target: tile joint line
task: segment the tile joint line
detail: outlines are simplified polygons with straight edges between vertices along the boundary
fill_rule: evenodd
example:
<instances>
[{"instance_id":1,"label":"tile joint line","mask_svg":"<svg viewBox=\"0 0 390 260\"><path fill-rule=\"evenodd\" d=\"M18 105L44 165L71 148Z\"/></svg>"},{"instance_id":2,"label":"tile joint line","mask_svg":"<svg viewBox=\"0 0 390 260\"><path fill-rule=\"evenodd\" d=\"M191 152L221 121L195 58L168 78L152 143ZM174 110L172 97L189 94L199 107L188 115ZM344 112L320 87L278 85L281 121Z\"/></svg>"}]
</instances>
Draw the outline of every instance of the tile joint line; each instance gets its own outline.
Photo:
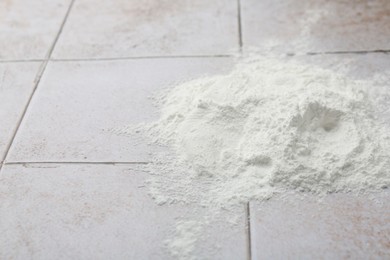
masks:
<instances>
[{"instance_id":1,"label":"tile joint line","mask_svg":"<svg viewBox=\"0 0 390 260\"><path fill-rule=\"evenodd\" d=\"M242 52L243 47L242 30L241 7L241 0L237 0L237 13L238 31L239 50L241 54Z\"/></svg>"},{"instance_id":2,"label":"tile joint line","mask_svg":"<svg viewBox=\"0 0 390 260\"><path fill-rule=\"evenodd\" d=\"M37 84L38 85L40 80L43 75L48 63L51 59L52 54L59 39L67 20L74 4L75 0L71 0L70 4L68 8L64 18L61 24L58 32L50 48L44 61L41 66L39 73L38 73L36 78L35 81Z\"/></svg>"},{"instance_id":3,"label":"tile joint line","mask_svg":"<svg viewBox=\"0 0 390 260\"><path fill-rule=\"evenodd\" d=\"M51 46L45 59L42 63L37 73L37 77L34 81L34 87L31 94L28 99L21 116L18 121L15 129L10 141L7 145L5 152L1 161L3 162L0 165L0 172L2 168L2 166L7 163L5 163L12 145L19 130L21 124L31 103L31 102L40 82L40 80L44 72L49 61L55 46L57 42L65 24L69 15L75 0L71 0L70 4L62 22L58 32L53 42L52 46Z\"/></svg>"},{"instance_id":4,"label":"tile joint line","mask_svg":"<svg viewBox=\"0 0 390 260\"><path fill-rule=\"evenodd\" d=\"M13 59L15 60L9 59L11 60L0 60L0 63L16 63L31 62L42 62L46 60L44 59Z\"/></svg>"},{"instance_id":5,"label":"tile joint line","mask_svg":"<svg viewBox=\"0 0 390 260\"><path fill-rule=\"evenodd\" d=\"M6 63L39 62L51 61L54 62L68 62L87 61L85 62L92 61L105 61L126 60L149 59L164 59L187 58L223 58L236 57L231 54L218 54L216 55L178 55L156 56L144 56L122 57L116 57L94 58L52 58L38 59L16 60L0 60L0 63ZM300 55L326 55L349 54L362 54L377 53L390 54L390 50L381 50L372 50L350 51L337 51L315 52L311 52L303 53ZM289 52L284 55L290 56L294 56L299 54L293 52Z\"/></svg>"},{"instance_id":6,"label":"tile joint line","mask_svg":"<svg viewBox=\"0 0 390 260\"><path fill-rule=\"evenodd\" d=\"M217 54L215 55L178 55L156 56L144 56L122 57L117 57L95 58L55 58L50 59L50 61L55 62L63 62L82 61L107 61L124 60L128 60L149 59L164 59L185 58L226 58L233 57L233 55L229 54Z\"/></svg>"},{"instance_id":7,"label":"tile joint line","mask_svg":"<svg viewBox=\"0 0 390 260\"><path fill-rule=\"evenodd\" d=\"M123 57L117 57L95 58L62 58L50 59L50 61L55 62L76 62L81 61L79 62L107 61L126 60L149 59L164 59L187 58L224 58L235 57L234 55L228 54L220 54L218 55L179 55L157 56L145 56ZM315 52L309 52L300 54L292 52L288 53L284 54L288 56L303 55L309 55L307 56L316 55L326 55L349 54L362 54L377 53L390 54L390 50L369 50L365 51L337 51Z\"/></svg>"},{"instance_id":8,"label":"tile joint line","mask_svg":"<svg viewBox=\"0 0 390 260\"><path fill-rule=\"evenodd\" d=\"M27 162L29 161L24 162L18 161L20 162L3 162L4 165L24 165L43 164L85 164L85 165L89 164L94 165L92 164L100 165L104 164L111 165L146 165L150 163L151 162L102 162L104 161L98 162L100 161L92 162L86 162L78 161L80 162L74 161L58 161L60 162L53 161L49 161L43 162L45 161L37 162L39 161L31 162Z\"/></svg>"},{"instance_id":9,"label":"tile joint line","mask_svg":"<svg viewBox=\"0 0 390 260\"><path fill-rule=\"evenodd\" d=\"M251 240L252 242L251 235L251 223L250 206L250 202L247 202L246 205L246 214L247 232L247 241L248 247L247 245L248 255L248 260L252 260L252 247Z\"/></svg>"}]
</instances>

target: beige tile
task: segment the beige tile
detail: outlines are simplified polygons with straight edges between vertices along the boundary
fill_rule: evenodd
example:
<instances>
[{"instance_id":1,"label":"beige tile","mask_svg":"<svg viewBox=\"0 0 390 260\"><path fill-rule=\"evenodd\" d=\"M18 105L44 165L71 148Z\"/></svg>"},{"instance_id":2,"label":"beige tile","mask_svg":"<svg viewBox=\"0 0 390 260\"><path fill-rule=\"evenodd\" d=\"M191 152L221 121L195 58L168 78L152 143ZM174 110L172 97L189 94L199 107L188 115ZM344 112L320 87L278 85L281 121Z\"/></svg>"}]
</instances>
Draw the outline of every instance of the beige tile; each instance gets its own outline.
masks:
<instances>
[{"instance_id":1,"label":"beige tile","mask_svg":"<svg viewBox=\"0 0 390 260\"><path fill-rule=\"evenodd\" d=\"M377 259L387 259L390 255L389 245L390 241L390 194L387 190L372 197L358 196L343 194L329 195L321 201L313 196L292 195L284 198L275 198L263 203L251 203L251 225L252 251L253 259Z\"/></svg>"},{"instance_id":2,"label":"beige tile","mask_svg":"<svg viewBox=\"0 0 390 260\"><path fill-rule=\"evenodd\" d=\"M390 2L386 0L361 1L347 0L326 1L298 0L277 1L269 0L258 1L254 0L241 0L242 14L243 42L246 47L256 47L262 50L271 50L279 52L321 52L344 51L358 51L390 49L390 6Z\"/></svg>"},{"instance_id":3,"label":"beige tile","mask_svg":"<svg viewBox=\"0 0 390 260\"><path fill-rule=\"evenodd\" d=\"M78 0L75 4L54 53L54 58L66 59L73 58L92 58L142 56L193 55L206 55L225 54L231 51L236 51L238 47L237 4L235 0L218 0L214 1L202 0L147 0L143 1L131 0L103 0L99 1L89 0Z\"/></svg>"},{"instance_id":4,"label":"beige tile","mask_svg":"<svg viewBox=\"0 0 390 260\"><path fill-rule=\"evenodd\" d=\"M16 0L2 0L0 3L0 60L10 60L17 59L21 60L34 59L44 59L59 30L64 17L71 0L36 0L32 1Z\"/></svg>"},{"instance_id":5,"label":"beige tile","mask_svg":"<svg viewBox=\"0 0 390 260\"><path fill-rule=\"evenodd\" d=\"M19 120L30 96L34 87L34 80L39 67L40 63L36 62L32 62L28 63L0 63L0 162L5 154L7 147L10 142Z\"/></svg>"},{"instance_id":6,"label":"beige tile","mask_svg":"<svg viewBox=\"0 0 390 260\"><path fill-rule=\"evenodd\" d=\"M144 162L149 160L149 152L156 148L146 145L145 141L135 136L120 136L104 131L114 128L150 121L158 117L156 109L149 97L166 87L173 85L182 80L218 73L228 70L231 66L231 59L225 58L184 58L182 59L148 59L117 61L83 62L54 62L50 63L41 82L24 121L12 147L8 161L111 161Z\"/></svg>"},{"instance_id":7,"label":"beige tile","mask_svg":"<svg viewBox=\"0 0 390 260\"><path fill-rule=\"evenodd\" d=\"M171 238L178 221L184 219L198 220L204 212L193 205L171 205L157 206L149 197L144 183L145 173L132 170L127 166L35 164L33 165L8 165L3 168L0 178L0 233L0 259L168 259L172 258L164 248L164 240ZM193 253L199 259L246 259L245 217L242 210L237 226L232 227L222 222L217 222L205 229L201 237L196 237L195 247Z\"/></svg>"}]
</instances>

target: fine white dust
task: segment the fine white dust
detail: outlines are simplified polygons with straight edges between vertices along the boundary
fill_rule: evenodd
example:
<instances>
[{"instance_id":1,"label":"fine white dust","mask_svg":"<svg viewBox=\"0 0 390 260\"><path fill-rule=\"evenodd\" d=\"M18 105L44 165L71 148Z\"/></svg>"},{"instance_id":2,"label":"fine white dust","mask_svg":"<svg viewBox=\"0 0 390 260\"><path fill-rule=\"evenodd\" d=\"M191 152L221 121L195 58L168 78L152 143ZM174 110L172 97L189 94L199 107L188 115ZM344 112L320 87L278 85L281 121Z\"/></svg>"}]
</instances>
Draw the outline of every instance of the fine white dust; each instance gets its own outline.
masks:
<instances>
[{"instance_id":1,"label":"fine white dust","mask_svg":"<svg viewBox=\"0 0 390 260\"><path fill-rule=\"evenodd\" d=\"M250 200L265 200L276 194L290 190L307 192L321 195L333 192L351 192L376 191L388 187L390 183L390 142L387 125L378 114L381 108L371 90L375 87L372 82L353 80L341 73L293 61L280 60L275 58L260 58L240 62L229 74L202 78L177 85L159 95L157 99L161 117L156 122L126 127L115 131L131 135L140 134L151 144L163 145L168 148L153 154L147 169L151 176L148 182L149 192L158 204L171 203L195 203L215 212L221 209L234 207ZM176 255L189 256L196 239L189 230L198 229L192 221L189 225L179 225L179 238L171 239L170 250Z\"/></svg>"}]
</instances>

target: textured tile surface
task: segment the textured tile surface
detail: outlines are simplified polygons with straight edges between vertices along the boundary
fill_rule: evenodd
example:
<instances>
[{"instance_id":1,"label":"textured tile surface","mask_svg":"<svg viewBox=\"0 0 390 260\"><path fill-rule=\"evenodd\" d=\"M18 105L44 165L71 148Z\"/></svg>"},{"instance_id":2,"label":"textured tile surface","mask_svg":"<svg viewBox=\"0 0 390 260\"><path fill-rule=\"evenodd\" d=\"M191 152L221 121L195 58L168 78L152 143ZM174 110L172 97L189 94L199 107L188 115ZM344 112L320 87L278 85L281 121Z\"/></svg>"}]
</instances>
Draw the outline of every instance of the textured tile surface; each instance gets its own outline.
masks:
<instances>
[{"instance_id":1,"label":"textured tile surface","mask_svg":"<svg viewBox=\"0 0 390 260\"><path fill-rule=\"evenodd\" d=\"M390 31L390 2L386 0L361 1L347 0L326 1L298 0L277 1L269 0L258 1L254 0L241 0L242 14L243 42L246 47L257 47L262 50L275 50L281 52L312 52L335 51L358 51L367 50L390 49L390 43L389 39Z\"/></svg>"},{"instance_id":2,"label":"textured tile surface","mask_svg":"<svg viewBox=\"0 0 390 260\"><path fill-rule=\"evenodd\" d=\"M213 74L228 70L230 66L231 60L226 58L194 58L190 59L149 59L107 62L52 62L47 69L11 150L9 161L133 161L148 161L148 154L153 148L146 145L144 141L126 136L119 136L103 130L149 121L156 118L156 108L152 106L152 101L148 98L158 91L179 81L207 74Z\"/></svg>"},{"instance_id":3,"label":"textured tile surface","mask_svg":"<svg viewBox=\"0 0 390 260\"><path fill-rule=\"evenodd\" d=\"M363 196L356 196L341 194L327 196L321 201L311 196L303 197L295 194L285 198L275 198L263 203L251 203L251 223L252 253L253 259L369 259L386 259L390 257L390 193L385 191L370 198Z\"/></svg>"},{"instance_id":4,"label":"textured tile surface","mask_svg":"<svg viewBox=\"0 0 390 260\"><path fill-rule=\"evenodd\" d=\"M238 47L237 4L235 0L219 0L215 1L201 0L165 0L161 1L149 0L144 1L130 0L104 0L100 1L88 0L78 0L75 4L54 53L54 58L92 58L113 57L146 56L224 54L230 51L236 51Z\"/></svg>"},{"instance_id":5,"label":"textured tile surface","mask_svg":"<svg viewBox=\"0 0 390 260\"><path fill-rule=\"evenodd\" d=\"M0 3L0 60L6 60L19 59L23 60L32 59L44 59L59 30L64 17L71 0L36 0L32 1L18 0L2 0Z\"/></svg>"},{"instance_id":6,"label":"textured tile surface","mask_svg":"<svg viewBox=\"0 0 390 260\"><path fill-rule=\"evenodd\" d=\"M196 220L202 216L202 210L197 210L193 207L172 205L158 206L150 199L144 186L144 173L131 170L126 166L36 164L4 166L0 178L0 233L0 259L167 259L171 258L164 249L164 240L173 237L171 233L180 219ZM246 242L243 213L238 225L233 228L224 223L217 223L206 230L195 244L195 254L202 259L246 259Z\"/></svg>"},{"instance_id":7,"label":"textured tile surface","mask_svg":"<svg viewBox=\"0 0 390 260\"><path fill-rule=\"evenodd\" d=\"M36 62L32 63L0 63L0 162L6 153L6 149L16 129L19 119L20 118L31 93L34 87L34 80L40 64Z\"/></svg>"}]
</instances>

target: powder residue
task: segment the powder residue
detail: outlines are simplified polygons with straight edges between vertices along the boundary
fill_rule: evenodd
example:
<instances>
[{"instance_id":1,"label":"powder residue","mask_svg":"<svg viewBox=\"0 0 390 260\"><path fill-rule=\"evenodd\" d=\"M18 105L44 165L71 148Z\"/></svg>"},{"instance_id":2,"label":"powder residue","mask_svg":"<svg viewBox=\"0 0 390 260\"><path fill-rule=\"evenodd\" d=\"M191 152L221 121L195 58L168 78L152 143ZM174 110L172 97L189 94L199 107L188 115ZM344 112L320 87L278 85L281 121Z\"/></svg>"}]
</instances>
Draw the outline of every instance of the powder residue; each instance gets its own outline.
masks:
<instances>
[{"instance_id":1,"label":"powder residue","mask_svg":"<svg viewBox=\"0 0 390 260\"><path fill-rule=\"evenodd\" d=\"M199 204L209 209L227 208L254 200L264 200L277 193L282 193L288 190L309 192L320 195L332 192L351 192L376 191L388 187L390 183L390 142L388 126L378 115L380 106L371 90L376 88L371 81L352 80L343 74L310 65L272 58L262 58L242 61L229 74L202 78L175 86L158 98L161 111L160 119L155 122L127 128L121 131L129 134L140 133L151 143L166 146L166 150L155 153L148 166L151 177L148 183L150 194L159 204L179 202ZM186 245L181 251L187 254L188 244L194 243L195 238L191 236L179 242L172 240L171 251L177 252L175 246ZM183 232L195 225L178 225L178 232Z\"/></svg>"},{"instance_id":2,"label":"powder residue","mask_svg":"<svg viewBox=\"0 0 390 260\"><path fill-rule=\"evenodd\" d=\"M186 221L179 221L176 225L176 229L173 236L166 240L166 244L170 254L175 257L183 259L197 259L192 253L195 248L196 243L199 238L202 234L202 229L204 228L203 223L193 220L188 220Z\"/></svg>"},{"instance_id":3,"label":"powder residue","mask_svg":"<svg viewBox=\"0 0 390 260\"><path fill-rule=\"evenodd\" d=\"M344 192L386 188L390 182L389 136L387 126L377 115L375 101L369 91L373 86L367 81L357 81L331 71L291 61L287 62L269 58L240 62L230 74L203 78L178 85L163 95L161 99L161 117L157 122L137 127L138 132L143 133L150 142L165 145L171 149L155 154L150 166L152 175L149 185L151 194L159 203L174 202L197 202L207 206L225 207L250 200L268 198L274 193L289 189L320 194L332 192Z\"/></svg>"}]
</instances>

